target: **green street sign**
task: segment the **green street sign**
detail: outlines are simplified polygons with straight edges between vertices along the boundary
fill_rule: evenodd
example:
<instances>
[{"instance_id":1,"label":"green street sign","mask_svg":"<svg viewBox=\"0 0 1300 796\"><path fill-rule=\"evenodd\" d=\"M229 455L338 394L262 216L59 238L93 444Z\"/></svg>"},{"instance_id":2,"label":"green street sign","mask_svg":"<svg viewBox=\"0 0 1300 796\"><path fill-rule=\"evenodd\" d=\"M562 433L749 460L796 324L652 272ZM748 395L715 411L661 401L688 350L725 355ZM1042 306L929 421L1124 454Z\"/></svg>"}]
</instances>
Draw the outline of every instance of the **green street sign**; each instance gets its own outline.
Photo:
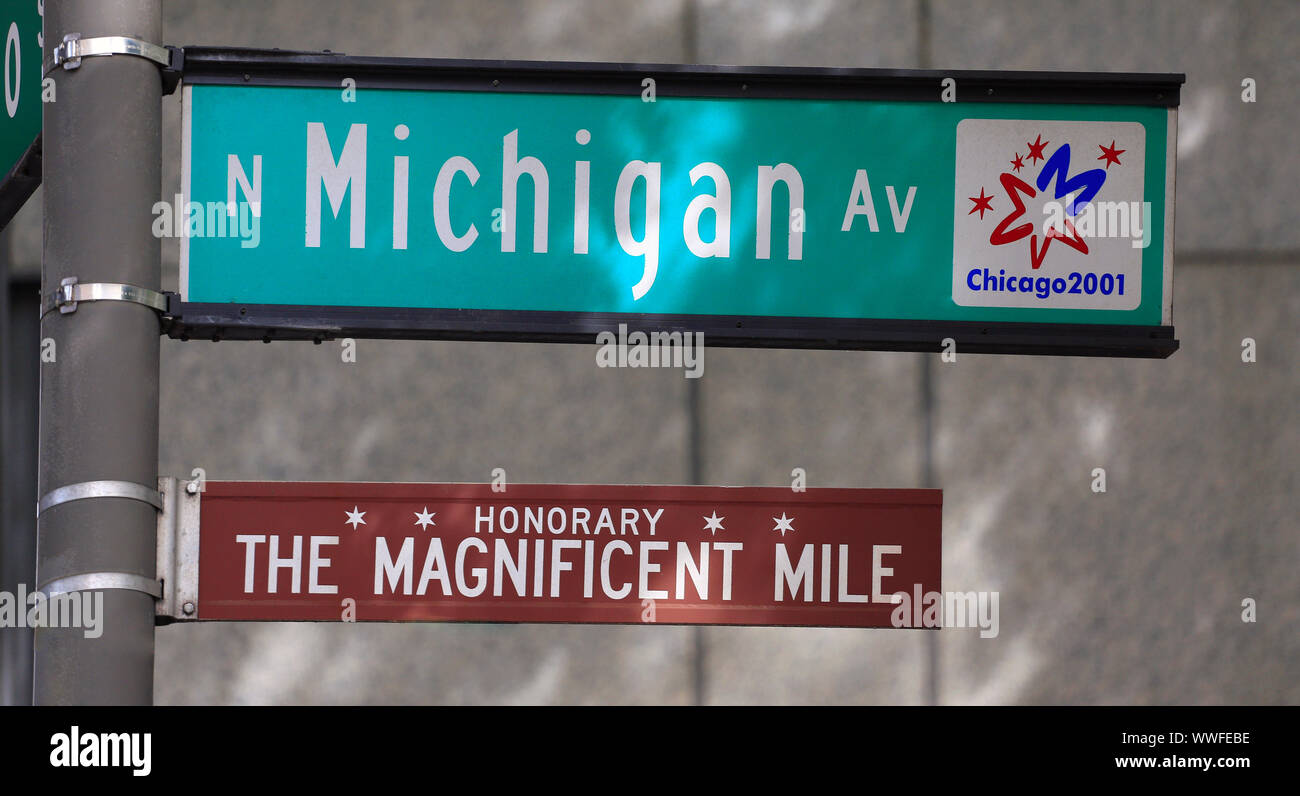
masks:
<instances>
[{"instance_id":1,"label":"green street sign","mask_svg":"<svg viewBox=\"0 0 1300 796\"><path fill-rule=\"evenodd\" d=\"M1176 349L1171 320L1173 179L1179 76L782 69L393 60L189 48L185 63L182 194L155 207L156 233L181 237L181 292L170 316L173 336L264 339L358 336L587 341L622 322L639 329L699 331L714 345L1166 356Z\"/></svg>"},{"instance_id":2,"label":"green street sign","mask_svg":"<svg viewBox=\"0 0 1300 796\"><path fill-rule=\"evenodd\" d=\"M30 155L42 128L42 98L43 0L4 0L0 5L0 35L3 39L3 68L0 74L5 111L0 114L0 194L0 228L7 223L31 194L40 181L39 155Z\"/></svg>"}]
</instances>

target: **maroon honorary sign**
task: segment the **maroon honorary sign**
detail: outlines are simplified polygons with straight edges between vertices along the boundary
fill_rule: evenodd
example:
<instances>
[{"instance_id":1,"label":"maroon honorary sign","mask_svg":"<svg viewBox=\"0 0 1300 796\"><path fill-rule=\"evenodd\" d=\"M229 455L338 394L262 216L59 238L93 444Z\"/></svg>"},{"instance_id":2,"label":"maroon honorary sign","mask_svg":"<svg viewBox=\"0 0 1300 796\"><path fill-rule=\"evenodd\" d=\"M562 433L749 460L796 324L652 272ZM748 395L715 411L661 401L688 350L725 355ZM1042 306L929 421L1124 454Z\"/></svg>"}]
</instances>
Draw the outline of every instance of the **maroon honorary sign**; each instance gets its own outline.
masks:
<instances>
[{"instance_id":1,"label":"maroon honorary sign","mask_svg":"<svg viewBox=\"0 0 1300 796\"><path fill-rule=\"evenodd\" d=\"M436 621L707 624L890 627L895 594L940 591L941 492L937 490L818 489L647 486L512 485L500 492L485 484L208 482L201 498L198 620Z\"/></svg>"}]
</instances>

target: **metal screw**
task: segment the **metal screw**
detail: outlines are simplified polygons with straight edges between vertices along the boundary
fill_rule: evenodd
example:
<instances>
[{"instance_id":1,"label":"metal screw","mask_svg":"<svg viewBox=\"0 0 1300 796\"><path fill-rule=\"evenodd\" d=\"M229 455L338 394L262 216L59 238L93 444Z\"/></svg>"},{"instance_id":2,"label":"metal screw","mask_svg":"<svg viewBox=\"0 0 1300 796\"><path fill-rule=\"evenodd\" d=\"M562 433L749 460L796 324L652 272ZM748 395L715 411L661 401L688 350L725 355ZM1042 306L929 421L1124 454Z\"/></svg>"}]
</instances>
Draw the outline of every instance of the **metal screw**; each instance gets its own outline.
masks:
<instances>
[{"instance_id":1,"label":"metal screw","mask_svg":"<svg viewBox=\"0 0 1300 796\"><path fill-rule=\"evenodd\" d=\"M197 481L191 481L186 484L186 492L192 495L199 493L199 485Z\"/></svg>"},{"instance_id":2,"label":"metal screw","mask_svg":"<svg viewBox=\"0 0 1300 796\"><path fill-rule=\"evenodd\" d=\"M185 602L182 607L183 612L187 615L191 615L195 612L195 608L194 603L190 602Z\"/></svg>"},{"instance_id":3,"label":"metal screw","mask_svg":"<svg viewBox=\"0 0 1300 796\"><path fill-rule=\"evenodd\" d=\"M495 79L491 82L494 87L498 87L500 85L500 81L499 79Z\"/></svg>"}]
</instances>

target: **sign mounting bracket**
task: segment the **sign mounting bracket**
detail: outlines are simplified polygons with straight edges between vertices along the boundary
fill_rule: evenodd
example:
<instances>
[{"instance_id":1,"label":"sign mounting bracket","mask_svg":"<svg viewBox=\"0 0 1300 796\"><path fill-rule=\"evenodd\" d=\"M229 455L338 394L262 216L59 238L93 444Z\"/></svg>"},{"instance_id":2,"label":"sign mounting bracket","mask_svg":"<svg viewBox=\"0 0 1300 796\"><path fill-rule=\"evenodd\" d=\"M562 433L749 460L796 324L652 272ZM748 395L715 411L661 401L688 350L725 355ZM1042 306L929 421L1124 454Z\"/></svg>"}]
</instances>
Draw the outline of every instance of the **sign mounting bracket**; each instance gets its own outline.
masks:
<instances>
[{"instance_id":1,"label":"sign mounting bracket","mask_svg":"<svg viewBox=\"0 0 1300 796\"><path fill-rule=\"evenodd\" d=\"M142 304L160 313L167 311L167 299L165 294L135 285L112 283L79 283L77 277L63 278L58 289L45 298L42 308L42 317L56 309L63 314L69 314L75 312L80 302L111 300Z\"/></svg>"},{"instance_id":2,"label":"sign mounting bracket","mask_svg":"<svg viewBox=\"0 0 1300 796\"><path fill-rule=\"evenodd\" d=\"M82 38L80 33L70 33L65 35L61 44L55 47L51 57L44 62L41 77L46 77L60 67L67 72L80 68L84 57L123 55L140 57L153 62L161 67L163 82L164 94L171 94L179 81L183 67L184 53L181 48L155 44L138 38L126 36L110 36Z\"/></svg>"},{"instance_id":3,"label":"sign mounting bracket","mask_svg":"<svg viewBox=\"0 0 1300 796\"><path fill-rule=\"evenodd\" d=\"M172 58L170 50L166 47L135 38L123 36L110 36L87 38L83 39L79 33L70 33L65 35L61 44L55 47L51 58L44 63L43 75L47 75L55 69L61 67L68 72L80 68L83 57L122 55L130 55L144 58L165 67L170 67Z\"/></svg>"},{"instance_id":4,"label":"sign mounting bracket","mask_svg":"<svg viewBox=\"0 0 1300 796\"><path fill-rule=\"evenodd\" d=\"M194 484L172 477L159 477L158 490L162 496L162 507L157 516L156 571L162 589L156 607L156 623L162 625L176 621L197 619L199 562L199 525L202 488L192 491L188 487Z\"/></svg>"}]
</instances>

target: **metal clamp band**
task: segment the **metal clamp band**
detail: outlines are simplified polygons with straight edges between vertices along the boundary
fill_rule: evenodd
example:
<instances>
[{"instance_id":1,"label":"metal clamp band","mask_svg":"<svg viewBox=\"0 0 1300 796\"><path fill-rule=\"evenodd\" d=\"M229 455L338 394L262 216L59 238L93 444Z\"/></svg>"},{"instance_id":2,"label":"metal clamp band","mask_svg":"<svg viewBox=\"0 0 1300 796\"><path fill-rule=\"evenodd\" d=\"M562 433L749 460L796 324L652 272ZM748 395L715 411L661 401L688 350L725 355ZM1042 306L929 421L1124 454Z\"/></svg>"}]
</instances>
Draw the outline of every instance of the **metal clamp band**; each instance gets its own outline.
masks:
<instances>
[{"instance_id":1,"label":"metal clamp band","mask_svg":"<svg viewBox=\"0 0 1300 796\"><path fill-rule=\"evenodd\" d=\"M38 501L37 515L54 506L77 500L97 498L123 498L141 501L161 510L162 506L161 495L157 488L148 487L133 482L112 480L102 480L71 484L51 490Z\"/></svg>"},{"instance_id":2,"label":"metal clamp band","mask_svg":"<svg viewBox=\"0 0 1300 796\"><path fill-rule=\"evenodd\" d=\"M141 57L167 67L171 65L171 52L165 47L134 38L121 36L108 36L82 39L80 33L69 33L63 37L63 42L54 49L51 59L44 61L43 76L60 67L66 70L74 70L80 67L82 57L121 55L129 55Z\"/></svg>"},{"instance_id":3,"label":"metal clamp band","mask_svg":"<svg viewBox=\"0 0 1300 796\"><path fill-rule=\"evenodd\" d=\"M164 314L167 309L167 299L164 293L133 285L114 283L93 283L79 284L76 277L70 277L62 280L59 288L44 299L42 310L42 317L56 309L65 314L75 312L79 302L110 300L131 302L141 304Z\"/></svg>"},{"instance_id":4,"label":"metal clamp band","mask_svg":"<svg viewBox=\"0 0 1300 796\"><path fill-rule=\"evenodd\" d=\"M128 590L142 592L158 600L161 596L161 585L157 580L131 573L115 572L98 572L70 576L53 580L38 590L48 597L79 591L96 590Z\"/></svg>"}]
</instances>

